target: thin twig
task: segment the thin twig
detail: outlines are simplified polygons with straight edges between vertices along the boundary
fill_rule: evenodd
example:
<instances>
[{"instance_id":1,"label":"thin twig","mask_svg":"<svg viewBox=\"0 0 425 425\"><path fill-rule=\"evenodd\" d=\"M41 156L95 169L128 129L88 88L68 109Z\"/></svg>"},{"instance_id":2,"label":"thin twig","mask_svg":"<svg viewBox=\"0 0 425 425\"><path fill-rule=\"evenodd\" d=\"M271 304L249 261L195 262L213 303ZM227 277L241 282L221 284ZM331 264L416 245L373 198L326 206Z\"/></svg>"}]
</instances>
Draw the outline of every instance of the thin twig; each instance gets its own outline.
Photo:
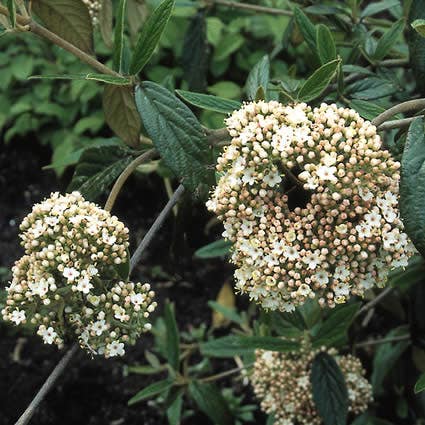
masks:
<instances>
[{"instance_id":1,"label":"thin twig","mask_svg":"<svg viewBox=\"0 0 425 425\"><path fill-rule=\"evenodd\" d=\"M111 211L115 203L116 199L124 184L128 178L134 171L138 166L153 159L157 155L157 151L154 149L150 149L142 154L136 158L125 168L116 181L112 188L105 205L104 210Z\"/></svg>"},{"instance_id":2,"label":"thin twig","mask_svg":"<svg viewBox=\"0 0 425 425\"><path fill-rule=\"evenodd\" d=\"M357 313L354 317L357 317L365 312L369 310L379 303L384 298L395 289L392 287L388 287L384 290L373 299L362 307Z\"/></svg>"},{"instance_id":3,"label":"thin twig","mask_svg":"<svg viewBox=\"0 0 425 425\"><path fill-rule=\"evenodd\" d=\"M30 18L25 17L17 13L16 17L17 23L29 29L29 31L41 37L46 39L77 57L83 62L87 64L101 73L119 77L121 75L101 63L94 57L81 50L77 47L47 29ZM0 6L0 14L8 16L9 14L7 8L1 5Z\"/></svg>"},{"instance_id":4,"label":"thin twig","mask_svg":"<svg viewBox=\"0 0 425 425\"><path fill-rule=\"evenodd\" d=\"M140 260L143 253L147 246L149 245L157 231L159 230L165 220L167 216L174 206L178 201L183 194L185 190L184 186L181 183L158 216L153 224L144 237L131 258L130 263L130 270L133 270L135 266Z\"/></svg>"},{"instance_id":5,"label":"thin twig","mask_svg":"<svg viewBox=\"0 0 425 425\"><path fill-rule=\"evenodd\" d=\"M424 115L420 115L418 116L401 119L388 121L383 123L376 128L380 131L387 130L398 128L403 128L408 127L411 123L413 121L417 118L420 117L424 117Z\"/></svg>"},{"instance_id":6,"label":"thin twig","mask_svg":"<svg viewBox=\"0 0 425 425\"><path fill-rule=\"evenodd\" d=\"M387 121L393 116L399 113L404 113L420 111L420 110L425 109L425 98L420 98L422 99L417 99L404 102L394 106L390 108L383 112L372 120L372 124L378 127L386 121Z\"/></svg>"},{"instance_id":7,"label":"thin twig","mask_svg":"<svg viewBox=\"0 0 425 425\"><path fill-rule=\"evenodd\" d=\"M398 336L385 338L381 339L373 340L366 341L354 344L354 347L357 348L365 347L369 346L378 345L386 343L390 343L394 342L405 341L410 339L410 335L401 335L403 336Z\"/></svg>"},{"instance_id":8,"label":"thin twig","mask_svg":"<svg viewBox=\"0 0 425 425\"><path fill-rule=\"evenodd\" d=\"M73 356L78 350L79 346L76 344L70 348L58 363L46 380L23 414L20 417L14 425L26 425L30 420L34 414L36 410L47 394L52 388L55 384L57 380L60 376L65 370Z\"/></svg>"},{"instance_id":9,"label":"thin twig","mask_svg":"<svg viewBox=\"0 0 425 425\"><path fill-rule=\"evenodd\" d=\"M265 13L275 15L293 16L293 12L289 10L274 8L258 5L238 2L226 0L208 0L207 3L214 5L226 6L227 7L246 10L262 13Z\"/></svg>"}]
</instances>

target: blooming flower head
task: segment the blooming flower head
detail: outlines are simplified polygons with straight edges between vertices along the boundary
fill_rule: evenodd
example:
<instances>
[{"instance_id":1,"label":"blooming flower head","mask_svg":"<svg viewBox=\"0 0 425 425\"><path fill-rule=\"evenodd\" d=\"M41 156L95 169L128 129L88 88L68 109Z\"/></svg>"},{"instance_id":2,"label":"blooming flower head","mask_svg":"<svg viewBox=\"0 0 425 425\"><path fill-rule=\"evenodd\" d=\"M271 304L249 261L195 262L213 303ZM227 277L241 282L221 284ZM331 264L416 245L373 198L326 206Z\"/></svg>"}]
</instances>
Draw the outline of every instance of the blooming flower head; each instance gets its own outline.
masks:
<instances>
[{"instance_id":1,"label":"blooming flower head","mask_svg":"<svg viewBox=\"0 0 425 425\"><path fill-rule=\"evenodd\" d=\"M384 149L376 128L353 110L325 104L313 109L305 104L283 105L275 101L268 102L260 101L245 104L227 119L227 127L232 140L217 161L217 168L220 178L206 206L223 222L225 228L224 237L233 242L232 262L237 266L236 288L266 308L290 311L310 298L317 298L320 304L332 307L345 301L353 295L363 296L364 292L375 285L383 285L390 270L406 263L415 250L404 232L397 208L400 164ZM237 180L237 184L228 183Z\"/></svg>"},{"instance_id":2,"label":"blooming flower head","mask_svg":"<svg viewBox=\"0 0 425 425\"><path fill-rule=\"evenodd\" d=\"M33 207L32 211L23 221L20 227L25 255L17 261L12 269L13 275L9 286L6 306L2 311L3 318L16 324L29 322L38 328L37 332L47 344L63 345L65 340L78 340L81 346L92 354L101 354L107 357L125 354L124 343L134 343L141 333L149 329L148 317L157 305L153 300L154 293L148 284L130 282L122 274L120 265L128 262L128 229L114 216L85 199L77 192L61 196L57 193Z\"/></svg>"},{"instance_id":3,"label":"blooming flower head","mask_svg":"<svg viewBox=\"0 0 425 425\"><path fill-rule=\"evenodd\" d=\"M255 393L261 403L261 407L264 412L274 416L275 425L319 425L323 423L317 412L312 396L312 386L310 378L313 359L320 351L303 348L300 352L281 353L260 350L256 350L256 359L251 377L251 383ZM351 355L338 355L336 351L332 349L327 352L334 357L345 378L349 401L349 412L354 415L358 415L365 411L372 400L372 389L365 377L365 372L359 359Z\"/></svg>"}]
</instances>

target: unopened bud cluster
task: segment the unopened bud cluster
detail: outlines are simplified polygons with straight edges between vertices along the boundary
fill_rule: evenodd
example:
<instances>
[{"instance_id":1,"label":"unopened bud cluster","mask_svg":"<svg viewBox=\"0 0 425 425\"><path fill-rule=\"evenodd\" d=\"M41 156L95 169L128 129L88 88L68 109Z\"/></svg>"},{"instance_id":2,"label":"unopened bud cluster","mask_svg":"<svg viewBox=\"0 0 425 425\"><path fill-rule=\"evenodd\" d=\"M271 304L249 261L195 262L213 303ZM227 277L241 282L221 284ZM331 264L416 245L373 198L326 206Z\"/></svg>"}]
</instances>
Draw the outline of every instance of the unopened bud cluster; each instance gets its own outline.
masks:
<instances>
[{"instance_id":1,"label":"unopened bud cluster","mask_svg":"<svg viewBox=\"0 0 425 425\"><path fill-rule=\"evenodd\" d=\"M61 346L66 342L77 339L82 347L91 353L110 357L124 354L124 343L133 343L141 333L150 329L149 315L155 309L154 294L149 285L122 281L123 269L128 263L128 229L114 216L83 198L79 192L63 195L54 192L51 197L36 205L20 226L22 243L26 254L16 262L12 270L13 276L9 287L6 306L2 311L3 318L17 325L28 322L36 326L45 343Z\"/></svg>"},{"instance_id":2,"label":"unopened bud cluster","mask_svg":"<svg viewBox=\"0 0 425 425\"><path fill-rule=\"evenodd\" d=\"M311 374L312 363L314 358L322 350L312 350L304 346L301 352L285 353L257 350L251 381L255 394L261 402L261 408L265 413L274 415L275 425L321 425L322 423L315 406L312 393ZM371 386L365 377L365 372L359 359L351 355L337 355L335 350L331 349L327 352L334 357L344 376L348 394L349 404L349 411L353 416L358 415L365 411L373 399Z\"/></svg>"},{"instance_id":3,"label":"unopened bud cluster","mask_svg":"<svg viewBox=\"0 0 425 425\"><path fill-rule=\"evenodd\" d=\"M415 249L403 231L397 205L399 188L399 164L383 146L374 126L353 110L325 104L313 109L305 104L283 105L275 101L267 102L260 101L246 104L227 119L227 126L232 140L218 159L216 168L220 178L206 206L225 224L224 237L233 242L232 260L237 267L235 274L237 291L247 294L265 308L290 311L310 298L316 298L322 306L334 307L338 303L343 303L352 295L362 296L367 289L385 284L390 269L405 265Z\"/></svg>"},{"instance_id":4,"label":"unopened bud cluster","mask_svg":"<svg viewBox=\"0 0 425 425\"><path fill-rule=\"evenodd\" d=\"M93 26L97 26L99 23L99 16L101 12L102 6L102 1L100 0L83 0L83 3L87 6L92 23Z\"/></svg>"}]
</instances>

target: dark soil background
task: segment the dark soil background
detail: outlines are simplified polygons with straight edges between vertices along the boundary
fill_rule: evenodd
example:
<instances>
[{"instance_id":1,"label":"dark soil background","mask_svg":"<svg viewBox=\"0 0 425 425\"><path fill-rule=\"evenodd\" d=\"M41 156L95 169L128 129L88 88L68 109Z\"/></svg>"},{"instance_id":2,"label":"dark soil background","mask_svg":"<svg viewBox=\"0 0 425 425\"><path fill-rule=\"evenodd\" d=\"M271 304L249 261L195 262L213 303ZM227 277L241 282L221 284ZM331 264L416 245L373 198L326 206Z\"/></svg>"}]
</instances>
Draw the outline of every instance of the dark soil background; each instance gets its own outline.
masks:
<instances>
[{"instance_id":1,"label":"dark soil background","mask_svg":"<svg viewBox=\"0 0 425 425\"><path fill-rule=\"evenodd\" d=\"M31 421L33 425L41 424L82 425L161 424L165 422L160 412L150 403L140 403L132 407L127 407L127 400L140 389L154 381L155 377L140 375L124 375L123 366L144 363L143 351L153 345L150 335L141 338L136 346L129 348L124 358L107 360L99 358L92 359L83 352L78 352L54 388L44 401ZM220 261L202 261L193 259L193 251L214 239L220 231L220 225L214 228L215 234L205 235L204 228L210 218L202 204L184 202L177 220L170 217L146 253L133 275L134 279L151 282L157 292L159 305L156 315L162 312L161 301L168 298L176 304L177 319L181 330L188 330L191 325L197 326L203 322L209 324L211 319L211 312L207 305L208 300L215 299L222 284L231 275L231 269ZM26 141L0 146L0 267L10 269L14 261L22 255L18 237L19 224L24 216L29 213L33 204L40 201L54 191L64 191L71 175L66 175L59 181L53 172L41 170L43 166L49 163L50 151L37 144ZM13 424L26 407L64 353L51 346L44 345L39 337L31 335L0 322L0 425ZM113 210L131 230L133 250L168 199L161 179L153 175L148 177L131 177ZM185 425L206 423L206 418L200 415L184 421ZM153 277L152 269L162 270ZM0 276L4 280L0 285L5 286L7 277Z\"/></svg>"}]
</instances>

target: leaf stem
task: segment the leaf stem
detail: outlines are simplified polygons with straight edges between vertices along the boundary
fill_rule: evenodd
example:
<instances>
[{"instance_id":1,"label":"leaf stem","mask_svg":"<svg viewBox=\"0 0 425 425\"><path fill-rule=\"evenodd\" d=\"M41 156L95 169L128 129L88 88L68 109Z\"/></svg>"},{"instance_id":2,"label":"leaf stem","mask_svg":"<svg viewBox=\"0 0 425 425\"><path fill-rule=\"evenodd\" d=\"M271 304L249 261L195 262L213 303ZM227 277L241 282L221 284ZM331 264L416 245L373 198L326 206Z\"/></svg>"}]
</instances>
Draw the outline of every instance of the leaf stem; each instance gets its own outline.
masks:
<instances>
[{"instance_id":1,"label":"leaf stem","mask_svg":"<svg viewBox=\"0 0 425 425\"><path fill-rule=\"evenodd\" d=\"M378 126L377 129L380 131L393 129L398 128L403 128L408 127L411 123L413 121L417 118L420 117L424 117L424 115L418 115L420 116L411 117L397 120L393 120L385 122Z\"/></svg>"},{"instance_id":2,"label":"leaf stem","mask_svg":"<svg viewBox=\"0 0 425 425\"><path fill-rule=\"evenodd\" d=\"M124 184L128 178L134 171L138 166L153 159L157 155L157 151L154 149L150 149L139 156L132 161L123 171L115 182L105 204L104 210L111 211L115 203L116 199Z\"/></svg>"},{"instance_id":3,"label":"leaf stem","mask_svg":"<svg viewBox=\"0 0 425 425\"><path fill-rule=\"evenodd\" d=\"M406 335L391 337L380 339L370 340L358 343L353 346L356 348L367 347L369 346L378 345L386 343L390 343L394 342L405 341L410 339L410 334Z\"/></svg>"},{"instance_id":4,"label":"leaf stem","mask_svg":"<svg viewBox=\"0 0 425 425\"><path fill-rule=\"evenodd\" d=\"M376 305L390 293L395 289L392 287L388 287L380 293L373 299L366 304L359 310L355 316L356 317L369 310L376 306Z\"/></svg>"},{"instance_id":5,"label":"leaf stem","mask_svg":"<svg viewBox=\"0 0 425 425\"><path fill-rule=\"evenodd\" d=\"M384 122L389 120L393 116L399 113L415 112L420 110L425 109L425 97L420 99L416 99L404 102L394 106L383 112L372 120L372 124L379 128Z\"/></svg>"},{"instance_id":6,"label":"leaf stem","mask_svg":"<svg viewBox=\"0 0 425 425\"><path fill-rule=\"evenodd\" d=\"M76 344L70 348L58 363L48 377L40 389L27 408L14 425L26 425L30 421L36 410L47 394L52 388L55 384L57 380L60 376L65 370L74 355L78 350L78 345Z\"/></svg>"},{"instance_id":7,"label":"leaf stem","mask_svg":"<svg viewBox=\"0 0 425 425\"><path fill-rule=\"evenodd\" d=\"M207 4L224 6L237 9L240 9L269 14L276 15L293 16L293 12L289 10L274 8L258 5L232 1L226 0L207 0Z\"/></svg>"}]
</instances>

